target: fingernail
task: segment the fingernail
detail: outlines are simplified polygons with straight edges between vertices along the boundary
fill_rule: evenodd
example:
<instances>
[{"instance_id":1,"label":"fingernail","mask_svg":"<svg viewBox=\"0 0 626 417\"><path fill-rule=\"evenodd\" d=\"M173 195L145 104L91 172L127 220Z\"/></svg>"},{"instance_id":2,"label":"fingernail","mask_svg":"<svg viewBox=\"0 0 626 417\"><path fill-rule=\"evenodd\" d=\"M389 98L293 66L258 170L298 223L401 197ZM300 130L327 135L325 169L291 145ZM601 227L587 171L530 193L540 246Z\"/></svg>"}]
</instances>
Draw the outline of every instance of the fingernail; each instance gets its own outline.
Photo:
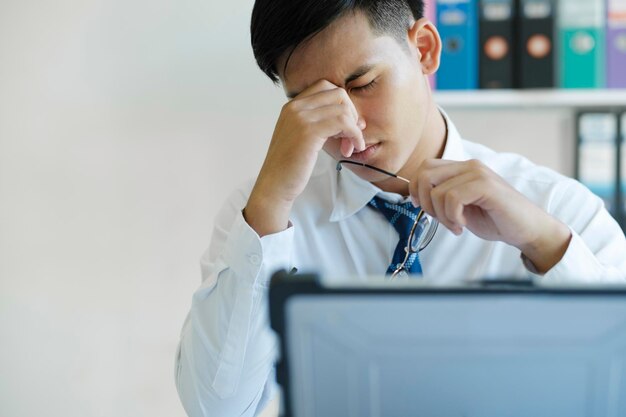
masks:
<instances>
[{"instance_id":1,"label":"fingernail","mask_svg":"<svg viewBox=\"0 0 626 417\"><path fill-rule=\"evenodd\" d=\"M413 196L411 196L411 200L413 205L415 208L419 207L419 202L417 198Z\"/></svg>"},{"instance_id":2,"label":"fingernail","mask_svg":"<svg viewBox=\"0 0 626 417\"><path fill-rule=\"evenodd\" d=\"M359 129L364 130L366 126L366 124L364 120L360 118L358 119L357 125Z\"/></svg>"}]
</instances>

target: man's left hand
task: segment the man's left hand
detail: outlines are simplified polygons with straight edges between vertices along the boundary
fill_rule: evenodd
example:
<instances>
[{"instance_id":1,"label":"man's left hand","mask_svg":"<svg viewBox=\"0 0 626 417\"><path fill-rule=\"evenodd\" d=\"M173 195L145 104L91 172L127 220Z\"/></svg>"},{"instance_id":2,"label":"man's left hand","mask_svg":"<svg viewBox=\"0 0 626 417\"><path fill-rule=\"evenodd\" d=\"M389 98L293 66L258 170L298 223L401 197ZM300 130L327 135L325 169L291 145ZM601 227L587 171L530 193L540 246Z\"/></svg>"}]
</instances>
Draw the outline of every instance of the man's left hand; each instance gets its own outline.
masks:
<instances>
[{"instance_id":1,"label":"man's left hand","mask_svg":"<svg viewBox=\"0 0 626 417\"><path fill-rule=\"evenodd\" d=\"M530 201L489 168L479 161L473 160L459 162L437 159L431 159L424 161L411 179L410 192L413 202L458 236L465 227L479 237L487 240L502 241L518 248L534 265L539 273L545 273L560 261L568 247L571 239L571 232L567 226Z\"/></svg>"}]
</instances>

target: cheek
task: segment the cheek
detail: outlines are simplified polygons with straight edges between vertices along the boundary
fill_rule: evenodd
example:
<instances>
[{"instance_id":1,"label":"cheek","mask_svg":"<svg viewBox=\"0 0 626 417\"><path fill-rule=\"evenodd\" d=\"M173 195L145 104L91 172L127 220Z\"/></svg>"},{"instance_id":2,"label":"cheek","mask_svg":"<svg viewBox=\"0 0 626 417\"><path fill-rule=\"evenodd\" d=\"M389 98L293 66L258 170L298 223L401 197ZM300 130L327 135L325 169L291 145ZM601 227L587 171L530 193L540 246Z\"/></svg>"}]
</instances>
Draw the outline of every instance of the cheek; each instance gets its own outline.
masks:
<instances>
[{"instance_id":1,"label":"cheek","mask_svg":"<svg viewBox=\"0 0 626 417\"><path fill-rule=\"evenodd\" d=\"M388 107L388 112L393 112L393 116L395 120L395 127L400 135L405 141L416 135L420 136L424 118L428 107L428 97L419 79L416 77L405 80L402 86L397 89L398 93Z\"/></svg>"},{"instance_id":2,"label":"cheek","mask_svg":"<svg viewBox=\"0 0 626 417\"><path fill-rule=\"evenodd\" d=\"M410 122L411 116L416 110L416 101L407 94L399 93L403 91L401 88L394 91L392 89L382 90L375 96L370 99L364 100L360 103L359 110L362 116L367 121L366 136L373 136L381 139L396 140L398 136L401 136L405 125Z\"/></svg>"},{"instance_id":3,"label":"cheek","mask_svg":"<svg viewBox=\"0 0 626 417\"><path fill-rule=\"evenodd\" d=\"M357 106L360 114L365 120L367 124L365 132L367 137L368 134L375 136L389 134L389 129L393 130L394 120L397 114L397 107L394 95L389 91L381 89L373 96L361 99Z\"/></svg>"}]
</instances>

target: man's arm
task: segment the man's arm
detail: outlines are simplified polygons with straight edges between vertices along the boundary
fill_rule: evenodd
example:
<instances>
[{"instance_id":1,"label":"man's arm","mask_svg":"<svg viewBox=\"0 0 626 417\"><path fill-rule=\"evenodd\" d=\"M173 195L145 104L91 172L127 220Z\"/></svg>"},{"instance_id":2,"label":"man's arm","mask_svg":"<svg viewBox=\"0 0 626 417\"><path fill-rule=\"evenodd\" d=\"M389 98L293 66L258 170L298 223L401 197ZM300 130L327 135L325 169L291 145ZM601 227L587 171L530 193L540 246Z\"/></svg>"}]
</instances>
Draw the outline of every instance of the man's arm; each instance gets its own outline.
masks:
<instances>
[{"instance_id":1,"label":"man's arm","mask_svg":"<svg viewBox=\"0 0 626 417\"><path fill-rule=\"evenodd\" d=\"M241 213L245 199L241 194L230 200L226 207L217 215L211 246L202 259L203 282L193 296L191 309L183 327L176 364L176 382L180 398L189 417L222 416L255 416L274 394L273 365L276 354L276 342L270 329L267 314L267 289L269 277L277 269L291 266L291 252L293 236L293 229L261 238L246 224Z\"/></svg>"},{"instance_id":2,"label":"man's arm","mask_svg":"<svg viewBox=\"0 0 626 417\"><path fill-rule=\"evenodd\" d=\"M260 236L286 230L291 210L296 199L303 191L310 178L319 153L329 139L340 140L342 154L349 158L355 150L364 150L365 144L362 131L365 127L364 121L360 120L356 109L345 89L339 87L325 80L319 80L283 106L265 160L244 211L245 219Z\"/></svg>"},{"instance_id":3,"label":"man's arm","mask_svg":"<svg viewBox=\"0 0 626 417\"><path fill-rule=\"evenodd\" d=\"M577 181L568 179L555 186L548 210L556 217L567 223L571 231L572 238L562 259L541 278L550 282L566 281L593 282L607 282L622 283L626 281L626 239L622 230L615 220L606 209L602 200Z\"/></svg>"},{"instance_id":4,"label":"man's arm","mask_svg":"<svg viewBox=\"0 0 626 417\"><path fill-rule=\"evenodd\" d=\"M281 268L290 268L293 245L293 228L289 226L290 213L296 198L303 192L310 178L319 153L329 138L340 140L343 154L349 157L354 150L364 148L363 131L364 127L346 91L324 80L319 80L284 106L280 115L262 168L250 194L231 201L218 217L210 248L203 262L203 283L193 296L192 306L182 332L177 361L176 378L179 395L190 417L211 416L254 416L271 396L274 383L271 374L276 353L275 342L268 321L267 288L271 274Z\"/></svg>"}]
</instances>

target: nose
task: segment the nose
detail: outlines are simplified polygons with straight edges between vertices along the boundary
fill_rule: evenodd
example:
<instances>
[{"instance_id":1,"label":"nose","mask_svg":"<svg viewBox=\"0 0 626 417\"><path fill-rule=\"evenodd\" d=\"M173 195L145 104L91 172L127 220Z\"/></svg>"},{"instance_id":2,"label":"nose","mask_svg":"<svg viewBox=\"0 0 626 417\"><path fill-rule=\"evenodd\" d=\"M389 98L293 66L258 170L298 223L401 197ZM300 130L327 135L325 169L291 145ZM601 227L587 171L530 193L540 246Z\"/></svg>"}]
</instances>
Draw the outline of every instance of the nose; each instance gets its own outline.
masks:
<instances>
[{"instance_id":1,"label":"nose","mask_svg":"<svg viewBox=\"0 0 626 417\"><path fill-rule=\"evenodd\" d=\"M358 101L351 97L352 103L356 112L358 118L357 123L357 127L361 130L365 130L367 126L367 123L360 105L359 105Z\"/></svg>"}]
</instances>

